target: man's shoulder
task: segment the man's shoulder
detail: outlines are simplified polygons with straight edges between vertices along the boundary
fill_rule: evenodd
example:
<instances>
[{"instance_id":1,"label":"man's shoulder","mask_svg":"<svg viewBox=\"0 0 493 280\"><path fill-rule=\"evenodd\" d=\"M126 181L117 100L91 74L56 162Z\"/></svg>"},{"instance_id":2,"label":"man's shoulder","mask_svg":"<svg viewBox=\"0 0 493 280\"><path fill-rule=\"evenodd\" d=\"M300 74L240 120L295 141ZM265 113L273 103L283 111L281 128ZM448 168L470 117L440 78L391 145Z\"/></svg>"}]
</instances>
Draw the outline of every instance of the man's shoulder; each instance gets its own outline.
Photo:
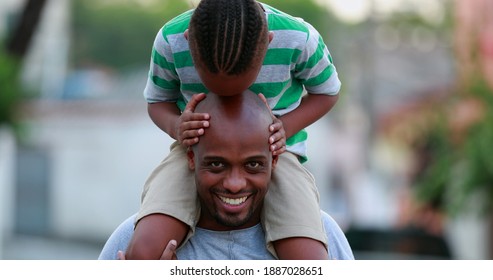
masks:
<instances>
[{"instance_id":1,"label":"man's shoulder","mask_svg":"<svg viewBox=\"0 0 493 280\"><path fill-rule=\"evenodd\" d=\"M324 225L332 228L340 228L338 223L326 212L324 210L320 210L321 214L322 221Z\"/></svg>"},{"instance_id":2,"label":"man's shoulder","mask_svg":"<svg viewBox=\"0 0 493 280\"><path fill-rule=\"evenodd\" d=\"M115 229L106 242L98 258L100 260L117 260L117 252L121 251L125 252L131 239L133 235L135 218L137 214L135 214L125 219L116 229Z\"/></svg>"},{"instance_id":3,"label":"man's shoulder","mask_svg":"<svg viewBox=\"0 0 493 280\"><path fill-rule=\"evenodd\" d=\"M324 211L321 211L321 215L323 224L327 235L328 248L329 254L329 258L335 260L353 260L354 256L352 250L348 241L343 231L339 225L329 214Z\"/></svg>"}]
</instances>

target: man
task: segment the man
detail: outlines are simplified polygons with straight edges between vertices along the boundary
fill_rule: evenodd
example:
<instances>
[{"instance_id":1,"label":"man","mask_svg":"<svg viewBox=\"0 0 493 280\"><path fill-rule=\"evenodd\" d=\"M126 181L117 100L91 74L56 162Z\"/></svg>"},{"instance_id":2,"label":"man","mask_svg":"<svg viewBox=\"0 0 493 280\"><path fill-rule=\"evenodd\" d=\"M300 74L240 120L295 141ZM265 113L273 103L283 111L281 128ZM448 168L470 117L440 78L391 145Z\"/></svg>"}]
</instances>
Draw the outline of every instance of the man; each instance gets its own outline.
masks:
<instances>
[{"instance_id":1,"label":"man","mask_svg":"<svg viewBox=\"0 0 493 280\"><path fill-rule=\"evenodd\" d=\"M302 164L307 160L306 148L307 134L304 129L330 111L336 103L341 84L332 57L319 32L307 22L256 0L201 0L195 8L178 15L163 25L157 34L153 46L148 80L144 92L150 118L164 132L176 141L171 146L168 154L151 173L144 185L139 209L135 222L135 230L127 252L128 259L158 259L168 242L174 239L180 246L197 223L194 213L200 208L193 178L193 172L189 170L186 155L188 147L198 142L209 124L207 114L195 113L193 104L198 102L209 92L227 96L240 94L247 89L259 94L264 94L273 113L276 117L271 126L271 151L280 156L263 207L262 223L264 227L269 251L280 259L327 259L327 240L321 220L318 189L312 176Z\"/></svg>"},{"instance_id":2,"label":"man","mask_svg":"<svg viewBox=\"0 0 493 280\"><path fill-rule=\"evenodd\" d=\"M197 214L198 220L195 232L176 252L177 259L276 259L267 250L263 228L260 223L264 198L267 192L272 173L275 169L277 158L269 149L269 127L273 117L268 107L256 94L247 91L242 94L228 97L221 97L214 94L208 94L206 99L197 105L196 112L207 112L210 116L210 125L198 143L187 152L189 168L194 171L198 197L201 207ZM354 259L352 252L346 238L338 226L326 213L321 214L329 242L328 254L330 259ZM117 228L104 246L99 259L116 259L118 251L125 251L133 233L133 217L130 217ZM170 244L165 251L174 252L174 244Z\"/></svg>"}]
</instances>

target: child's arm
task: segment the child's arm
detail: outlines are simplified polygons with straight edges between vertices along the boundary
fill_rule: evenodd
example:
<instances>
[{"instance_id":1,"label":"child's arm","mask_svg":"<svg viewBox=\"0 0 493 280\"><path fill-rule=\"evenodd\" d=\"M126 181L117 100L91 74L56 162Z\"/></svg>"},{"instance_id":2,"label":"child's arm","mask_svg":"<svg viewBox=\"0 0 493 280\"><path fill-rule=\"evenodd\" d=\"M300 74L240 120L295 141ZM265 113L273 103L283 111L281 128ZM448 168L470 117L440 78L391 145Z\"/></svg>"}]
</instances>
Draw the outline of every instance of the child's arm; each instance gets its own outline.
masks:
<instances>
[{"instance_id":1,"label":"child's arm","mask_svg":"<svg viewBox=\"0 0 493 280\"><path fill-rule=\"evenodd\" d=\"M148 113L153 122L162 130L175 140L178 140L181 145L188 147L197 143L200 135L203 135L205 127L208 127L209 123L208 121L209 115L205 113L194 113L196 105L207 96L203 93L194 95L188 103L183 113L181 113L175 103L170 102L148 103Z\"/></svg>"},{"instance_id":2,"label":"child's arm","mask_svg":"<svg viewBox=\"0 0 493 280\"><path fill-rule=\"evenodd\" d=\"M158 259L163 257L162 254L170 240L176 240L178 245L184 240L189 229L187 225L174 217L159 213L155 213L144 217L136 224L134 234L131 240L125 255L126 259ZM205 98L206 94L197 94L192 97L182 114L174 103L165 102L149 104L148 107L149 114L154 123L171 137L179 141L182 145L187 147L199 142L199 136L204 134L204 128L209 127L209 114L194 113L195 108L198 103Z\"/></svg>"},{"instance_id":3,"label":"child's arm","mask_svg":"<svg viewBox=\"0 0 493 280\"><path fill-rule=\"evenodd\" d=\"M282 154L286 149L285 145L286 139L292 136L299 131L309 126L330 111L337 101L339 95L330 95L308 94L303 98L299 107L289 113L278 118L274 118L274 122L269 128L272 134L269 140L273 154ZM300 237L293 237L274 241L273 244L279 259L289 260L296 259L304 259L308 260L315 259L328 259L328 253L323 243L315 239Z\"/></svg>"},{"instance_id":4,"label":"child's arm","mask_svg":"<svg viewBox=\"0 0 493 280\"><path fill-rule=\"evenodd\" d=\"M175 254L165 255L166 251L166 246L172 244L171 241L175 239L175 244L181 243L184 239L188 231L188 226L180 221L170 216L162 214L151 214L141 219L136 226L132 237L125 253L125 259L130 260L154 260L163 259L168 256L172 260Z\"/></svg>"},{"instance_id":5,"label":"child's arm","mask_svg":"<svg viewBox=\"0 0 493 280\"><path fill-rule=\"evenodd\" d=\"M271 149L274 154L279 154L285 151L285 143L288 138L317 121L332 109L338 99L338 95L312 94L307 94L302 99L300 106L294 110L280 117L270 126L270 131L273 133L269 140L271 145Z\"/></svg>"}]
</instances>

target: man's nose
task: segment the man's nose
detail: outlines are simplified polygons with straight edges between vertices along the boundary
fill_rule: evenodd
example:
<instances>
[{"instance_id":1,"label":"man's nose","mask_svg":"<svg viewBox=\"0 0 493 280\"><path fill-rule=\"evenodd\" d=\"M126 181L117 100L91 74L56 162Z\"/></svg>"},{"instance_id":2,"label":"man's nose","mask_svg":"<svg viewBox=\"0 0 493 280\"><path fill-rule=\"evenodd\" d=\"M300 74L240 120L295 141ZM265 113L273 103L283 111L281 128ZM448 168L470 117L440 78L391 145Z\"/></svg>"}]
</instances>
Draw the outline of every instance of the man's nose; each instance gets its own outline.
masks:
<instances>
[{"instance_id":1,"label":"man's nose","mask_svg":"<svg viewBox=\"0 0 493 280\"><path fill-rule=\"evenodd\" d=\"M247 182L246 184L246 179L245 177L240 170L234 169L228 173L228 174L224 180L224 184L223 184L225 189L232 193L237 193L241 191L246 188Z\"/></svg>"}]
</instances>

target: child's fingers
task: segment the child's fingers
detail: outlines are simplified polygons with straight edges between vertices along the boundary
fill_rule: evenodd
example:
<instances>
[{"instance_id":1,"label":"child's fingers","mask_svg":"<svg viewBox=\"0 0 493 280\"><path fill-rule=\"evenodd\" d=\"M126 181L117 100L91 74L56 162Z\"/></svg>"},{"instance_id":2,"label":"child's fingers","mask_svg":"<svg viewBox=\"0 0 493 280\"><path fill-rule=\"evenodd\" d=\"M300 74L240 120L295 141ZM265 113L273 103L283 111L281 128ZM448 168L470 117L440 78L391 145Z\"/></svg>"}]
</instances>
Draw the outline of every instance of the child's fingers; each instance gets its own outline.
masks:
<instances>
[{"instance_id":1,"label":"child's fingers","mask_svg":"<svg viewBox=\"0 0 493 280\"><path fill-rule=\"evenodd\" d=\"M209 127L209 121L190 121L182 123L182 130L184 131L195 130Z\"/></svg>"},{"instance_id":2,"label":"child's fingers","mask_svg":"<svg viewBox=\"0 0 493 280\"><path fill-rule=\"evenodd\" d=\"M189 130L183 132L182 136L183 140L189 139L201 136L204 134L205 130L202 128L199 129Z\"/></svg>"},{"instance_id":3,"label":"child's fingers","mask_svg":"<svg viewBox=\"0 0 493 280\"><path fill-rule=\"evenodd\" d=\"M120 260L126 260L125 253L122 251L118 251L117 254L117 259Z\"/></svg>"},{"instance_id":4,"label":"child's fingers","mask_svg":"<svg viewBox=\"0 0 493 280\"><path fill-rule=\"evenodd\" d=\"M160 258L162 260L175 260L177 259L176 254L176 250L177 244L176 240L170 240L162 254Z\"/></svg>"},{"instance_id":5,"label":"child's fingers","mask_svg":"<svg viewBox=\"0 0 493 280\"><path fill-rule=\"evenodd\" d=\"M283 141L284 142L280 144L285 144L285 133L283 129L281 124L280 128L277 128L276 125L271 125L270 131L272 132L271 136L269 138L269 143L272 144L279 141Z\"/></svg>"},{"instance_id":6,"label":"child's fingers","mask_svg":"<svg viewBox=\"0 0 493 280\"><path fill-rule=\"evenodd\" d=\"M206 98L206 94L202 93L198 94L193 95L189 102L187 104L184 110L184 112L193 112L200 101L201 101Z\"/></svg>"},{"instance_id":7,"label":"child's fingers","mask_svg":"<svg viewBox=\"0 0 493 280\"><path fill-rule=\"evenodd\" d=\"M181 141L182 145L182 146L186 147L190 147L198 143L199 141L199 137L195 137L191 138L187 138Z\"/></svg>"},{"instance_id":8,"label":"child's fingers","mask_svg":"<svg viewBox=\"0 0 493 280\"><path fill-rule=\"evenodd\" d=\"M273 155L279 155L285 152L286 150L286 145L280 144L273 144L275 145L271 145L271 151Z\"/></svg>"},{"instance_id":9,"label":"child's fingers","mask_svg":"<svg viewBox=\"0 0 493 280\"><path fill-rule=\"evenodd\" d=\"M266 98L262 93L259 93L258 95L264 103L268 108L270 112L272 117L275 118L275 116L273 115L271 107L270 107Z\"/></svg>"},{"instance_id":10,"label":"child's fingers","mask_svg":"<svg viewBox=\"0 0 493 280\"><path fill-rule=\"evenodd\" d=\"M183 112L182 115L182 122L200 121L207 120L211 117L210 116L208 113L195 113L188 111L190 112Z\"/></svg>"},{"instance_id":11,"label":"child's fingers","mask_svg":"<svg viewBox=\"0 0 493 280\"><path fill-rule=\"evenodd\" d=\"M179 137L181 143L185 146L190 146L196 144L198 141L198 137L202 136L205 132L205 128L209 127L209 122L207 121L192 121L194 122L189 122L183 123L181 129L180 127Z\"/></svg>"}]
</instances>

